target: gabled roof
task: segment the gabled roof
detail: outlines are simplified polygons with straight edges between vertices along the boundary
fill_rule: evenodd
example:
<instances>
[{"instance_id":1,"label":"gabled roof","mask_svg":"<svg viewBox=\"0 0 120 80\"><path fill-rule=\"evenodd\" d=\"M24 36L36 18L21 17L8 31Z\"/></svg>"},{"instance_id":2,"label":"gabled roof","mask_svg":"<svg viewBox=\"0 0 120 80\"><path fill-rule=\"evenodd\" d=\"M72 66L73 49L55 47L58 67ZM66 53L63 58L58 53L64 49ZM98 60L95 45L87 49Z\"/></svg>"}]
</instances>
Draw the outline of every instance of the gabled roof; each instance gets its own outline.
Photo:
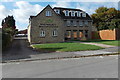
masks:
<instances>
[{"instance_id":1,"label":"gabled roof","mask_svg":"<svg viewBox=\"0 0 120 80\"><path fill-rule=\"evenodd\" d=\"M65 10L69 10L78 11L85 12L79 9L67 8L59 7L55 7L52 9L56 9Z\"/></svg>"},{"instance_id":2,"label":"gabled roof","mask_svg":"<svg viewBox=\"0 0 120 80\"><path fill-rule=\"evenodd\" d=\"M65 10L69 10L76 11L85 12L79 9L66 8L59 7L55 7L53 8L49 5L47 5L42 11L35 16L30 16L30 20L31 19L34 17L36 17L40 14L48 7L49 7L58 15L62 18L65 19L75 19L88 20L92 20L90 16L86 13L86 17L81 17L73 16L75 17L69 16L64 16L66 15L62 12ZM53 10L55 9L59 9L60 10L60 14L58 14Z\"/></svg>"},{"instance_id":3,"label":"gabled roof","mask_svg":"<svg viewBox=\"0 0 120 80\"><path fill-rule=\"evenodd\" d=\"M34 17L36 17L40 14L48 7L50 7L52 10L52 7L48 4L42 11L35 16L30 16L30 20L31 19Z\"/></svg>"}]
</instances>

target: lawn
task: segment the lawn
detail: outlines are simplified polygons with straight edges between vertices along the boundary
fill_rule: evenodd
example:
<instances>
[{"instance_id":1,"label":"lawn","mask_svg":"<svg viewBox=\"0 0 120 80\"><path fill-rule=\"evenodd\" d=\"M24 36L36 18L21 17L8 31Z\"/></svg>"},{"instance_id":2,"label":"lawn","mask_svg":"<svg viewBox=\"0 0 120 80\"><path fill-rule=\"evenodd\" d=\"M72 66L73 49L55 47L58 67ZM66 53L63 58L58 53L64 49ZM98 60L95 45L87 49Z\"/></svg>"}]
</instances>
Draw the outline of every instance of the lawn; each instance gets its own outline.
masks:
<instances>
[{"instance_id":1,"label":"lawn","mask_svg":"<svg viewBox=\"0 0 120 80\"><path fill-rule=\"evenodd\" d=\"M100 43L110 45L116 46L120 46L120 40L90 40L88 41L84 41L82 42L87 42Z\"/></svg>"},{"instance_id":2,"label":"lawn","mask_svg":"<svg viewBox=\"0 0 120 80\"><path fill-rule=\"evenodd\" d=\"M64 43L52 43L44 44L40 44L32 45L33 47L41 51L50 51L54 52L58 51L63 52L78 51L92 50L104 49L103 48L98 46L85 44L79 43L74 43L66 42Z\"/></svg>"}]
</instances>

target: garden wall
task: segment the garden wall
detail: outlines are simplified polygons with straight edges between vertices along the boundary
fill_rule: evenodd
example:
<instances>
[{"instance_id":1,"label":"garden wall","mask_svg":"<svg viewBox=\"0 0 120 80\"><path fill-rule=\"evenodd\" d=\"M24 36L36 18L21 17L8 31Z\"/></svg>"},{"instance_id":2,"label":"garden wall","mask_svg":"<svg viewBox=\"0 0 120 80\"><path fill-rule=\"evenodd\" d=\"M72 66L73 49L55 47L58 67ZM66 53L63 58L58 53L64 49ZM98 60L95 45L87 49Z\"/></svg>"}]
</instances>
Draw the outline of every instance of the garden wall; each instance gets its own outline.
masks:
<instances>
[{"instance_id":1,"label":"garden wall","mask_svg":"<svg viewBox=\"0 0 120 80\"><path fill-rule=\"evenodd\" d=\"M107 40L120 40L120 29L115 29L113 30L108 30L94 31L92 33L92 39L96 39Z\"/></svg>"}]
</instances>

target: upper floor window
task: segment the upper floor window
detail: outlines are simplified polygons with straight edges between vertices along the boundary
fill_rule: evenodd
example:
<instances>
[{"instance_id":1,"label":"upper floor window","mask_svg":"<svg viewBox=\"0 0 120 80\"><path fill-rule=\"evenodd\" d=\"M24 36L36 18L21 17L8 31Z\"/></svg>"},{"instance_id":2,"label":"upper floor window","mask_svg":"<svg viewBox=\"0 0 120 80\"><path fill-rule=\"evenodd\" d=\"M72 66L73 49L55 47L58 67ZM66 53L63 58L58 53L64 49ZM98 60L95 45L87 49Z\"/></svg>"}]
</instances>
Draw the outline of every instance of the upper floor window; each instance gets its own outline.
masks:
<instances>
[{"instance_id":1,"label":"upper floor window","mask_svg":"<svg viewBox=\"0 0 120 80\"><path fill-rule=\"evenodd\" d=\"M71 16L75 16L75 11L72 11L71 14Z\"/></svg>"},{"instance_id":2,"label":"upper floor window","mask_svg":"<svg viewBox=\"0 0 120 80\"><path fill-rule=\"evenodd\" d=\"M83 21L79 21L79 26L83 26Z\"/></svg>"},{"instance_id":3,"label":"upper floor window","mask_svg":"<svg viewBox=\"0 0 120 80\"><path fill-rule=\"evenodd\" d=\"M67 9L65 12L65 16L69 16L69 11Z\"/></svg>"},{"instance_id":4,"label":"upper floor window","mask_svg":"<svg viewBox=\"0 0 120 80\"><path fill-rule=\"evenodd\" d=\"M52 15L51 11L46 11L46 16L52 16Z\"/></svg>"},{"instance_id":5,"label":"upper floor window","mask_svg":"<svg viewBox=\"0 0 120 80\"><path fill-rule=\"evenodd\" d=\"M65 22L67 22L67 26L70 26L70 22L71 23L68 19L68 21Z\"/></svg>"},{"instance_id":6,"label":"upper floor window","mask_svg":"<svg viewBox=\"0 0 120 80\"><path fill-rule=\"evenodd\" d=\"M53 36L57 36L57 30L53 30L52 35Z\"/></svg>"},{"instance_id":7,"label":"upper floor window","mask_svg":"<svg viewBox=\"0 0 120 80\"><path fill-rule=\"evenodd\" d=\"M82 17L86 17L86 13L82 13Z\"/></svg>"},{"instance_id":8,"label":"upper floor window","mask_svg":"<svg viewBox=\"0 0 120 80\"><path fill-rule=\"evenodd\" d=\"M40 35L40 37L45 37L45 31L43 30L41 30Z\"/></svg>"},{"instance_id":9,"label":"upper floor window","mask_svg":"<svg viewBox=\"0 0 120 80\"><path fill-rule=\"evenodd\" d=\"M58 9L53 10L58 14L60 14L60 10Z\"/></svg>"},{"instance_id":10,"label":"upper floor window","mask_svg":"<svg viewBox=\"0 0 120 80\"><path fill-rule=\"evenodd\" d=\"M88 25L88 21L85 21L85 25Z\"/></svg>"},{"instance_id":11,"label":"upper floor window","mask_svg":"<svg viewBox=\"0 0 120 80\"><path fill-rule=\"evenodd\" d=\"M75 21L73 21L73 26L77 26L77 22Z\"/></svg>"}]
</instances>

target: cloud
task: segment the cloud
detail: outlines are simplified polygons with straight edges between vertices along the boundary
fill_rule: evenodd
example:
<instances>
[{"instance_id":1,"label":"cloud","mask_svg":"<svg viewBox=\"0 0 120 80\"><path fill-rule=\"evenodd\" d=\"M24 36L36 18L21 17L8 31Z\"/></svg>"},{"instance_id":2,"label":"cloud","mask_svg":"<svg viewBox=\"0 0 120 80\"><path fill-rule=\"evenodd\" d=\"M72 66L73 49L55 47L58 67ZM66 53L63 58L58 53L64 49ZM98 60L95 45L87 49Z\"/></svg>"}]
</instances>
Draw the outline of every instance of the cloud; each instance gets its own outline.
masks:
<instances>
[{"instance_id":1,"label":"cloud","mask_svg":"<svg viewBox=\"0 0 120 80\"><path fill-rule=\"evenodd\" d=\"M56 3L51 6L54 7L69 7L71 5L69 3L64 1L65 2L59 1L56 2Z\"/></svg>"},{"instance_id":2,"label":"cloud","mask_svg":"<svg viewBox=\"0 0 120 80\"><path fill-rule=\"evenodd\" d=\"M0 4L0 23L1 23L4 18L9 15L12 15L11 10L6 9L4 5ZM0 25L0 29L2 27L1 24Z\"/></svg>"},{"instance_id":3,"label":"cloud","mask_svg":"<svg viewBox=\"0 0 120 80\"><path fill-rule=\"evenodd\" d=\"M96 7L91 5L93 4L89 2L89 3L84 2L82 3L77 3L76 5L76 9L80 9L88 13L89 14L95 13L94 12L96 8Z\"/></svg>"},{"instance_id":4,"label":"cloud","mask_svg":"<svg viewBox=\"0 0 120 80\"><path fill-rule=\"evenodd\" d=\"M14 7L16 7L11 10L8 10L5 6L1 4L0 7L0 24L2 20L3 19L7 16L9 15L13 15L16 21L16 24L18 28L22 29L24 27L19 26L17 23L25 24L28 25L28 21L30 20L28 20L30 16L31 15L35 16L36 15L43 9L43 7L37 4L33 5L28 2L24 1L18 1L17 3L16 1Z\"/></svg>"},{"instance_id":5,"label":"cloud","mask_svg":"<svg viewBox=\"0 0 120 80\"><path fill-rule=\"evenodd\" d=\"M13 13L15 18L16 18L16 20L22 23L28 23L28 18L29 20L30 15L37 15L43 8L43 7L37 4L33 5L32 5L28 2L22 1L18 1L20 2L16 2L15 5L17 8L18 9L13 9Z\"/></svg>"},{"instance_id":6,"label":"cloud","mask_svg":"<svg viewBox=\"0 0 120 80\"><path fill-rule=\"evenodd\" d=\"M76 8L79 9L80 9L88 13L88 14L92 14L95 13L95 10L100 7L102 6L110 8L113 7L117 9L119 7L117 5L119 4L116 2L84 2L80 3L80 2L76 4Z\"/></svg>"}]
</instances>

